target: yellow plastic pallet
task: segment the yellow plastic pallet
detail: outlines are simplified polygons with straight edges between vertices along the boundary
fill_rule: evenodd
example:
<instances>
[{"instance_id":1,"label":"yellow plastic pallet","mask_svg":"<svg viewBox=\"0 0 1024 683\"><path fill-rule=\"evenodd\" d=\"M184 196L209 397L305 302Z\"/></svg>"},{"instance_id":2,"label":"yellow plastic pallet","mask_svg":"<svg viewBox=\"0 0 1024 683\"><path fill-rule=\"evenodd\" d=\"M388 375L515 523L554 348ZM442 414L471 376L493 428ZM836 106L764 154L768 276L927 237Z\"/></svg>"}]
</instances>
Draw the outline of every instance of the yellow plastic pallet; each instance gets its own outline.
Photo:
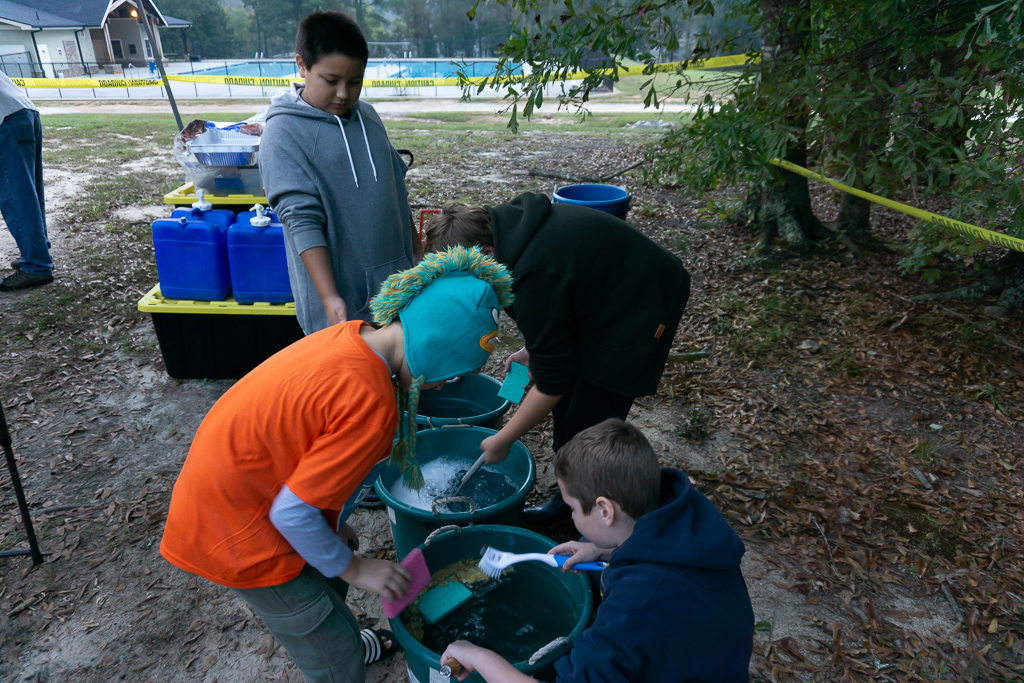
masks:
<instances>
[{"instance_id":1,"label":"yellow plastic pallet","mask_svg":"<svg viewBox=\"0 0 1024 683\"><path fill-rule=\"evenodd\" d=\"M259 302L251 304L241 304L229 296L226 300L212 302L169 299L162 298L159 285L155 285L138 303L138 310L148 313L195 314L293 316L296 316L296 311L294 302L283 304L274 304Z\"/></svg>"},{"instance_id":2,"label":"yellow plastic pallet","mask_svg":"<svg viewBox=\"0 0 1024 683\"><path fill-rule=\"evenodd\" d=\"M210 193L204 193L204 199L215 206L235 206L240 205L251 206L257 203L266 205L267 201L265 196L261 196L242 194L218 195ZM179 206L189 206L198 200L193 183L189 182L171 192L164 195L164 203Z\"/></svg>"}]
</instances>

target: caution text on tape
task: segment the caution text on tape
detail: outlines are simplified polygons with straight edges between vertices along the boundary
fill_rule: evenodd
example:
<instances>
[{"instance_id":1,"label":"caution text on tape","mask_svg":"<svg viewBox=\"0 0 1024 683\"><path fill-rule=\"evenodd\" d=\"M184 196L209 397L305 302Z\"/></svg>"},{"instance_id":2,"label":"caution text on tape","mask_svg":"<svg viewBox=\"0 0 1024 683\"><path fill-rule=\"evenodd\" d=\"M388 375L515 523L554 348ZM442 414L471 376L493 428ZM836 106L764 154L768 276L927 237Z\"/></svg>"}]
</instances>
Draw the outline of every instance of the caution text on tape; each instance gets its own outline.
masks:
<instances>
[{"instance_id":1,"label":"caution text on tape","mask_svg":"<svg viewBox=\"0 0 1024 683\"><path fill-rule=\"evenodd\" d=\"M77 78L13 78L14 84L24 88L96 88L157 87L164 85L160 79ZM740 66L757 61L757 55L733 55L686 62L659 63L650 67L644 65L615 68L614 73L620 76L641 75L647 73L664 73ZM461 79L457 77L421 78L365 79L362 85L367 88L406 88L472 85L504 85L524 80L526 76L515 76L510 78L472 77ZM304 82L301 77L259 77L168 74L168 81L235 86L289 87L292 82ZM592 73L611 76L613 69L590 72L574 72L566 75L564 80L580 80Z\"/></svg>"},{"instance_id":2,"label":"caution text on tape","mask_svg":"<svg viewBox=\"0 0 1024 683\"><path fill-rule=\"evenodd\" d=\"M132 87L142 87L163 86L163 81L155 79L132 79L100 78L96 79L82 78L67 79L59 78L11 78L13 82L20 87L25 88L104 88L115 87L119 88Z\"/></svg>"},{"instance_id":3,"label":"caution text on tape","mask_svg":"<svg viewBox=\"0 0 1024 683\"><path fill-rule=\"evenodd\" d=\"M192 75L168 75L168 80L193 83L244 86L288 87L294 82L301 83L305 81L300 77L270 78L266 77L208 76ZM362 86L366 88L403 88L426 87L457 86L464 82L468 84L479 84L488 82L492 80L484 77L471 77L461 81L456 77L447 77L443 78L406 78L384 79L364 79ZM510 82L517 79L503 79L501 83Z\"/></svg>"}]
</instances>

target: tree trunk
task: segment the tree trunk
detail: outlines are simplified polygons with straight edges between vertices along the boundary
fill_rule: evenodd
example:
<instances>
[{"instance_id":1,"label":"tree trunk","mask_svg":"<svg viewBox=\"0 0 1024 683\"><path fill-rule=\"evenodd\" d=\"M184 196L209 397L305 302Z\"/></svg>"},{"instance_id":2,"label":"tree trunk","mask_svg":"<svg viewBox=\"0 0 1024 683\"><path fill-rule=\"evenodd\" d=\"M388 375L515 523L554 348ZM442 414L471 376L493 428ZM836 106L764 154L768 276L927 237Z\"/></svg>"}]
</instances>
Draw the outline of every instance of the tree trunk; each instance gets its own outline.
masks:
<instances>
[{"instance_id":1,"label":"tree trunk","mask_svg":"<svg viewBox=\"0 0 1024 683\"><path fill-rule=\"evenodd\" d=\"M1003 285L997 304L1005 309L1014 310L1024 310L1024 254L1014 251L1010 251L998 262L998 268L1002 277Z\"/></svg>"},{"instance_id":2,"label":"tree trunk","mask_svg":"<svg viewBox=\"0 0 1024 683\"><path fill-rule=\"evenodd\" d=\"M813 214L807 179L791 172L778 169L771 172L767 179L752 190L747 199L748 216L756 226L759 234L757 249L762 252L768 250L775 237L779 237L792 246L802 250L809 247L811 242L831 234ZM793 57L806 50L811 39L811 0L759 0L763 18L762 33L764 45L762 51L764 67L762 79L771 79L774 63ZM806 167L806 143L803 138L810 114L805 105L798 105L779 123L800 130L799 139L786 147L783 157L788 161Z\"/></svg>"},{"instance_id":3,"label":"tree trunk","mask_svg":"<svg viewBox=\"0 0 1024 683\"><path fill-rule=\"evenodd\" d=\"M766 252L775 238L780 238L789 245L799 250L809 250L811 242L831 236L829 230L816 218L811 208L807 178L780 169L774 172L774 177L752 189L747 199L747 214L758 231L757 251ZM788 148L786 160L802 166L806 165L806 154L802 144Z\"/></svg>"},{"instance_id":4,"label":"tree trunk","mask_svg":"<svg viewBox=\"0 0 1024 683\"><path fill-rule=\"evenodd\" d=\"M839 212L837 219L833 227L836 231L844 234L858 244L870 239L870 226L871 202L848 193L844 193L841 198Z\"/></svg>"},{"instance_id":5,"label":"tree trunk","mask_svg":"<svg viewBox=\"0 0 1024 683\"><path fill-rule=\"evenodd\" d=\"M826 121L826 125L845 128L851 131L851 136L838 146L841 155L853 160L854 172L853 188L869 192L873 189L873 183L867 179L865 171L869 161L890 137L891 116L869 115L864 117L854 117L836 122ZM871 202L848 193L843 193L837 218L832 227L856 253L860 247L887 248L880 240L876 240L870 235ZM854 73L853 87L875 93L866 109L875 113L892 112L892 99L871 82L871 73L881 75L891 87L901 75L893 64L876 56L858 63L858 72Z\"/></svg>"},{"instance_id":6,"label":"tree trunk","mask_svg":"<svg viewBox=\"0 0 1024 683\"><path fill-rule=\"evenodd\" d=\"M837 232L844 235L857 244L865 244L870 238L871 201L843 192L841 199L839 212L833 227ZM862 132L854 135L852 148L856 147L856 152L853 156L856 167L853 188L869 191L862 169L869 155L869 144Z\"/></svg>"}]
</instances>

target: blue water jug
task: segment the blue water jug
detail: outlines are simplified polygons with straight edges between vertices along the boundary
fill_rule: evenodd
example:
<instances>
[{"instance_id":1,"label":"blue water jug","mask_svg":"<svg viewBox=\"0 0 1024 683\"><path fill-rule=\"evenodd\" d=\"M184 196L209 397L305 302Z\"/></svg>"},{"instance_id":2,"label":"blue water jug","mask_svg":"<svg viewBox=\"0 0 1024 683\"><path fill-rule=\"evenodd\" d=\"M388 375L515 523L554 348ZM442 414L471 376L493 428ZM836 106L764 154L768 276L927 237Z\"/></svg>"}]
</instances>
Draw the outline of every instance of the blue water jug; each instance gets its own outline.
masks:
<instances>
[{"instance_id":1,"label":"blue water jug","mask_svg":"<svg viewBox=\"0 0 1024 683\"><path fill-rule=\"evenodd\" d=\"M223 209L204 210L193 208L181 208L172 211L171 217L176 219L184 217L189 220L203 220L211 222L218 226L221 230L226 231L237 220L234 211Z\"/></svg>"},{"instance_id":2,"label":"blue water jug","mask_svg":"<svg viewBox=\"0 0 1024 683\"><path fill-rule=\"evenodd\" d=\"M282 225L274 213L265 214L262 205L255 205L252 211L239 213L237 222L228 229L227 240L232 288L236 301L243 304L258 302L268 302L274 305L294 301L289 281Z\"/></svg>"},{"instance_id":3,"label":"blue water jug","mask_svg":"<svg viewBox=\"0 0 1024 683\"><path fill-rule=\"evenodd\" d=\"M226 233L235 216L229 210L211 210L209 204L200 199L193 209L178 209L172 212L172 218L156 220L152 225L154 246L161 293L164 298L209 301L219 301L225 299L231 291Z\"/></svg>"},{"instance_id":4,"label":"blue water jug","mask_svg":"<svg viewBox=\"0 0 1024 683\"><path fill-rule=\"evenodd\" d=\"M191 208L179 208L172 211L171 218L185 218L192 220L204 220L212 222L219 226L225 231L236 221L236 216L233 211L225 209L213 209L213 204L205 200L205 194L203 190L196 190L197 201L191 204Z\"/></svg>"}]
</instances>

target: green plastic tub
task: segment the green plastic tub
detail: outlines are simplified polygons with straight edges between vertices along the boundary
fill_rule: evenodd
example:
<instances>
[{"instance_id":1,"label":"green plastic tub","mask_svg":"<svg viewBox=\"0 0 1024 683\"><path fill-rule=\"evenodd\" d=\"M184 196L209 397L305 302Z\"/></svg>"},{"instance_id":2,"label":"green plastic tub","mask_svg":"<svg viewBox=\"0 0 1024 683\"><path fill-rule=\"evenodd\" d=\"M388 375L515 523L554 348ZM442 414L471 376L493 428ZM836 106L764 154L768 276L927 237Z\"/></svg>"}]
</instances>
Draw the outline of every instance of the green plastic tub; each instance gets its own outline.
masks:
<instances>
[{"instance_id":1,"label":"green plastic tub","mask_svg":"<svg viewBox=\"0 0 1024 683\"><path fill-rule=\"evenodd\" d=\"M417 422L420 429L425 429L464 424L484 427L490 429L500 429L504 414L511 408L511 403L497 395L502 383L490 376L479 374L468 374L454 382L448 383L439 390L426 390L421 392L417 412Z\"/></svg>"},{"instance_id":2,"label":"green plastic tub","mask_svg":"<svg viewBox=\"0 0 1024 683\"><path fill-rule=\"evenodd\" d=\"M569 652L575 640L589 624L593 605L590 582L584 573L565 572L538 562L516 564L516 571L525 573L532 578L529 591L522 594L520 604L527 605L543 604L572 614L570 622L575 624L570 633L564 634L568 641L556 647L531 665L528 660L513 662L517 669L536 678L551 674L554 662ZM519 528L496 525L481 525L447 531L439 534L428 543L420 546L430 571L434 573L449 565L471 558L479 558L482 546L489 546L516 553L545 552L555 545L553 541L535 532ZM410 634L399 615L390 621L391 629L402 646L408 665L409 683L431 683L442 680L440 673L440 653L427 648ZM465 680L474 683L483 683L484 679L476 673Z\"/></svg>"},{"instance_id":3,"label":"green plastic tub","mask_svg":"<svg viewBox=\"0 0 1024 683\"><path fill-rule=\"evenodd\" d=\"M402 473L388 464L375 482L376 493L386 505L394 541L399 560L423 542L431 532L448 525L497 524L518 525L522 523L525 500L532 488L536 477L535 461L529 450L520 442L516 442L505 460L494 467L506 475L517 485L514 493L496 504L469 512L441 512L437 514L405 504L394 496L390 490ZM466 469L480 456L480 443L496 431L473 426L457 426L417 432L417 457L421 466L445 454L458 454L465 457Z\"/></svg>"}]
</instances>

